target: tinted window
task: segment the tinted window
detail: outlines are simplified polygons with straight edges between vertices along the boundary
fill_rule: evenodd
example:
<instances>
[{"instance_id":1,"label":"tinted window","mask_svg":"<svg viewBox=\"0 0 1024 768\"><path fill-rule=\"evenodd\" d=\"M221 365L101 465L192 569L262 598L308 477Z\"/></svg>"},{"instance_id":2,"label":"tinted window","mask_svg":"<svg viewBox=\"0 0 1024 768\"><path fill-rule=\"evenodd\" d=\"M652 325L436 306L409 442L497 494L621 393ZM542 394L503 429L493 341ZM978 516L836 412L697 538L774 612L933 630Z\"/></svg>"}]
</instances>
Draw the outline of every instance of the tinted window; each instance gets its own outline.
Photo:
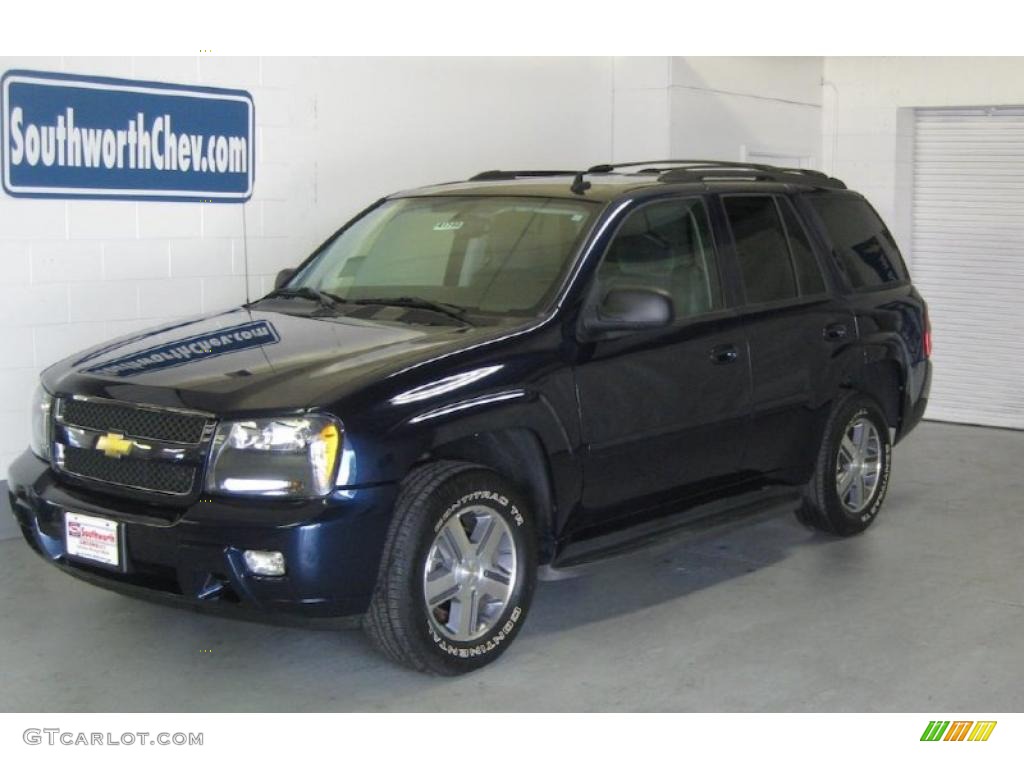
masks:
<instances>
[{"instance_id":1,"label":"tinted window","mask_svg":"<svg viewBox=\"0 0 1024 768\"><path fill-rule=\"evenodd\" d=\"M693 316L722 306L717 270L705 206L702 200L695 198L650 204L636 210L623 222L598 271L598 279L602 295L616 287L649 287L668 291L674 300L676 318Z\"/></svg>"},{"instance_id":2,"label":"tinted window","mask_svg":"<svg viewBox=\"0 0 1024 768\"><path fill-rule=\"evenodd\" d=\"M788 236L799 293L803 295L813 295L823 293L825 289L821 272L807 235L792 206L788 200L780 199L779 203Z\"/></svg>"},{"instance_id":3,"label":"tinted window","mask_svg":"<svg viewBox=\"0 0 1024 768\"><path fill-rule=\"evenodd\" d=\"M907 275L900 253L891 235L879 217L863 199L850 195L827 194L808 196L809 201L819 215L835 250L854 288L865 288L905 280Z\"/></svg>"},{"instance_id":4,"label":"tinted window","mask_svg":"<svg viewBox=\"0 0 1024 768\"><path fill-rule=\"evenodd\" d=\"M723 199L729 222L734 238L747 301L751 304L793 298L797 296L797 284L784 231L781 224L774 199L767 196L730 196Z\"/></svg>"}]
</instances>

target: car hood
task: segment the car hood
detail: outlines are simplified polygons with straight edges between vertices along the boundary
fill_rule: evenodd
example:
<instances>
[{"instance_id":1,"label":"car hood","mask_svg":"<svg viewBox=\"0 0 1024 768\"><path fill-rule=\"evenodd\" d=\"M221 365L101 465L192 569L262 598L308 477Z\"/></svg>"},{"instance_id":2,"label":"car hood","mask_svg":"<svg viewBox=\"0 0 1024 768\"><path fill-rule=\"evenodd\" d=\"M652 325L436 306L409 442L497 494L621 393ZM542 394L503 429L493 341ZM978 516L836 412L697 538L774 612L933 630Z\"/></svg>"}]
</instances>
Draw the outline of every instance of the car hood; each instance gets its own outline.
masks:
<instances>
[{"instance_id":1,"label":"car hood","mask_svg":"<svg viewBox=\"0 0 1024 768\"><path fill-rule=\"evenodd\" d=\"M506 333L506 327L434 326L352 318L343 316L313 317L241 308L227 312L201 316L117 339L61 361L44 372L44 385L55 394L71 393L221 413L329 406L353 391L431 359Z\"/></svg>"}]
</instances>

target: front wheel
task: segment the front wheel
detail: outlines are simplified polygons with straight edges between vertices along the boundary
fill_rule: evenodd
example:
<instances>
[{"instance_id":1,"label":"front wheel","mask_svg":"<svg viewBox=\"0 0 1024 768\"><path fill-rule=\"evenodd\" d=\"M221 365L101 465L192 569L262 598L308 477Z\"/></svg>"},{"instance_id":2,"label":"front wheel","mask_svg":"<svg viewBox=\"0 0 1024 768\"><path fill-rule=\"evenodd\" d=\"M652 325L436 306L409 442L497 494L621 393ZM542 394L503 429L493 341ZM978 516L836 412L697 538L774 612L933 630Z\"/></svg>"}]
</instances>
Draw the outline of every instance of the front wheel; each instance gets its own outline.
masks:
<instances>
[{"instance_id":1,"label":"front wheel","mask_svg":"<svg viewBox=\"0 0 1024 768\"><path fill-rule=\"evenodd\" d=\"M366 630L379 649L395 661L421 671L452 675L473 671L498 658L523 625L536 579L536 542L530 513L517 490L499 475L485 468L461 462L443 461L416 469L405 481L396 506L375 593L365 621Z\"/></svg>"},{"instance_id":2,"label":"front wheel","mask_svg":"<svg viewBox=\"0 0 1024 768\"><path fill-rule=\"evenodd\" d=\"M826 426L813 475L805 490L803 502L797 512L798 519L807 526L833 534L848 536L862 532L874 521L885 498L890 474L892 448L888 423L875 401L851 390L835 403Z\"/></svg>"}]
</instances>

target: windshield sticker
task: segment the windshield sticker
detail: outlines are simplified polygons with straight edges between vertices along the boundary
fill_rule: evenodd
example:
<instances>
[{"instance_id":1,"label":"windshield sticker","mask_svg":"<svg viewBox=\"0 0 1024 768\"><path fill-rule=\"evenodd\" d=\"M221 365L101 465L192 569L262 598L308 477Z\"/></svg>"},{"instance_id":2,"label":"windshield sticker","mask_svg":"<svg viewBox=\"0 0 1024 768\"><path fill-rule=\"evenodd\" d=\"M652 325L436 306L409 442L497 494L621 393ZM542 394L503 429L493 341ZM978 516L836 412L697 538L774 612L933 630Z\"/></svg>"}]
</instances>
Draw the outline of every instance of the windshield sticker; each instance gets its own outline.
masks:
<instances>
[{"instance_id":1,"label":"windshield sticker","mask_svg":"<svg viewBox=\"0 0 1024 768\"><path fill-rule=\"evenodd\" d=\"M440 222L434 225L433 230L436 231L452 231L461 229L465 223L461 221L456 220L450 221Z\"/></svg>"}]
</instances>

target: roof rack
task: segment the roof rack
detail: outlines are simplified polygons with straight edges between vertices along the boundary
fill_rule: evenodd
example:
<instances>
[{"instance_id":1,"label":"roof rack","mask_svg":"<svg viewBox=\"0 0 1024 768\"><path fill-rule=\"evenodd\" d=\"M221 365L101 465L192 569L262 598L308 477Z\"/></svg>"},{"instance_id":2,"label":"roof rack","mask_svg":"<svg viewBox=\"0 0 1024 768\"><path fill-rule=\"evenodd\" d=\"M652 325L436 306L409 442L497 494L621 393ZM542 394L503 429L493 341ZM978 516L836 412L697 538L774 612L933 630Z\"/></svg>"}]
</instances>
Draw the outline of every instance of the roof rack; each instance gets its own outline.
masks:
<instances>
[{"instance_id":1,"label":"roof rack","mask_svg":"<svg viewBox=\"0 0 1024 768\"><path fill-rule=\"evenodd\" d=\"M468 180L471 181L513 180L517 178L526 177L574 176L578 175L581 171L573 170L489 170L476 174Z\"/></svg>"},{"instance_id":2,"label":"roof rack","mask_svg":"<svg viewBox=\"0 0 1024 768\"><path fill-rule=\"evenodd\" d=\"M584 171L564 170L490 170L479 173L468 180L473 181L499 181L533 177L537 178L563 176L575 177L570 188L576 194L583 194L590 185L583 178L585 174L607 174L626 169L635 174L656 175L659 182L672 183L742 180L798 184L822 188L847 189L842 181L817 170L777 166L755 163L694 159L677 160L656 160L596 165Z\"/></svg>"},{"instance_id":3,"label":"roof rack","mask_svg":"<svg viewBox=\"0 0 1024 768\"><path fill-rule=\"evenodd\" d=\"M670 165L682 165L698 163L709 163L713 161L695 160L650 160L648 161L637 161L609 164L601 164L593 166L587 169L587 173L611 173L618 169L635 168L643 166ZM652 171L657 169L650 168Z\"/></svg>"},{"instance_id":4,"label":"roof rack","mask_svg":"<svg viewBox=\"0 0 1024 768\"><path fill-rule=\"evenodd\" d=\"M662 172L669 169L653 167L668 165L678 167L699 166L703 167L708 166L727 168L731 167L748 168L773 168L773 166L752 163L703 159L661 159L659 160L633 161L629 162L597 165L589 168L587 173L610 173L620 169L642 168L641 172Z\"/></svg>"},{"instance_id":5,"label":"roof rack","mask_svg":"<svg viewBox=\"0 0 1024 768\"><path fill-rule=\"evenodd\" d=\"M509 180L527 177L540 177L573 176L573 180L569 189L576 195L582 195L590 188L591 184L583 179L585 171L553 170L520 170L514 171L493 170L480 173L470 178L470 181L486 181Z\"/></svg>"},{"instance_id":6,"label":"roof rack","mask_svg":"<svg viewBox=\"0 0 1024 768\"><path fill-rule=\"evenodd\" d=\"M816 187L846 189L846 184L817 170L776 166L754 163L691 159L681 160L659 160L591 166L587 173L611 173L621 169L639 169L632 172L644 174L657 174L660 182L684 182L722 180L752 180L802 184ZM672 166L666 168L656 166Z\"/></svg>"},{"instance_id":7,"label":"roof rack","mask_svg":"<svg viewBox=\"0 0 1024 768\"><path fill-rule=\"evenodd\" d=\"M847 189L842 181L817 172L800 169L778 168L773 169L711 168L680 168L667 171L659 175L658 180L665 183L670 183L745 180L795 184L820 188Z\"/></svg>"}]
</instances>

